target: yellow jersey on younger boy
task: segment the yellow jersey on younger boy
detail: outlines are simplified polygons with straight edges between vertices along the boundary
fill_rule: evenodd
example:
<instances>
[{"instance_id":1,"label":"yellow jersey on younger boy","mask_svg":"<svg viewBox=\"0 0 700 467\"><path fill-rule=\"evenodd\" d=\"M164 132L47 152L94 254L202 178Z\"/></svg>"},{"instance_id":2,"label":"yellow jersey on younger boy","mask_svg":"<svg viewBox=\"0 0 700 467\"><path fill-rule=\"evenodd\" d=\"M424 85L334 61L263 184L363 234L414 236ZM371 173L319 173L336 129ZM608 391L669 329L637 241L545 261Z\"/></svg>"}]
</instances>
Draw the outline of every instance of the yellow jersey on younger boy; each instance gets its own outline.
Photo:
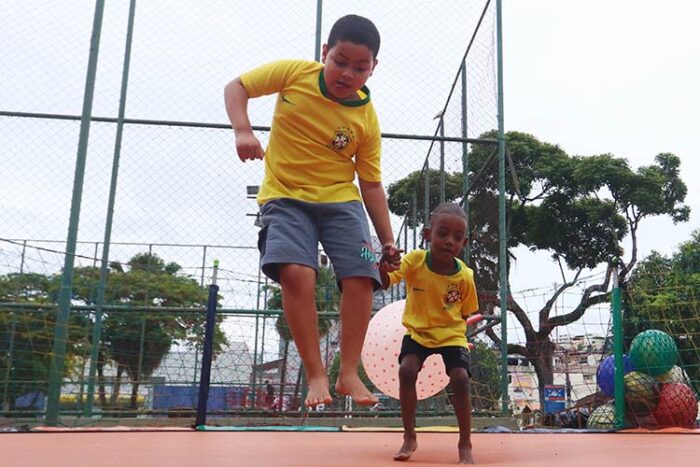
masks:
<instances>
[{"instance_id":1,"label":"yellow jersey on younger boy","mask_svg":"<svg viewBox=\"0 0 700 467\"><path fill-rule=\"evenodd\" d=\"M398 284L403 278L406 284L407 295L402 322L411 338L425 347L432 348L448 346L467 347L466 328L466 317L478 310L478 299L472 269L455 257L455 273L446 276L435 272L430 268L430 252L425 250L414 250L403 256L398 270L389 273L390 285Z\"/></svg>"}]
</instances>

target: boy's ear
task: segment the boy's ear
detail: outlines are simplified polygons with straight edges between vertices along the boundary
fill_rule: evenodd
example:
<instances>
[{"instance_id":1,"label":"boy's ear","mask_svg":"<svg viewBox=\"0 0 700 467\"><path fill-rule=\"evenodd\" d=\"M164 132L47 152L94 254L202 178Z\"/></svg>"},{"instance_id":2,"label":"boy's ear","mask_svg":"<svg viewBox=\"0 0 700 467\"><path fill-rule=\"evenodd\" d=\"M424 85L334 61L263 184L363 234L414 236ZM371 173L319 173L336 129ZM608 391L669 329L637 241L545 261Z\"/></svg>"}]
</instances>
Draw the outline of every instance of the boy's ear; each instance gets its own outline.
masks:
<instances>
[{"instance_id":1,"label":"boy's ear","mask_svg":"<svg viewBox=\"0 0 700 467\"><path fill-rule=\"evenodd\" d=\"M371 70L369 74L369 76L373 76L372 75L375 69L378 64L379 63L377 59L374 59L374 62Z\"/></svg>"},{"instance_id":2,"label":"boy's ear","mask_svg":"<svg viewBox=\"0 0 700 467\"><path fill-rule=\"evenodd\" d=\"M325 64L326 59L328 52L328 44L323 44L322 47L321 62Z\"/></svg>"},{"instance_id":3,"label":"boy's ear","mask_svg":"<svg viewBox=\"0 0 700 467\"><path fill-rule=\"evenodd\" d=\"M430 227L425 227L422 232L423 238L425 241L429 241L430 239L431 231Z\"/></svg>"}]
</instances>

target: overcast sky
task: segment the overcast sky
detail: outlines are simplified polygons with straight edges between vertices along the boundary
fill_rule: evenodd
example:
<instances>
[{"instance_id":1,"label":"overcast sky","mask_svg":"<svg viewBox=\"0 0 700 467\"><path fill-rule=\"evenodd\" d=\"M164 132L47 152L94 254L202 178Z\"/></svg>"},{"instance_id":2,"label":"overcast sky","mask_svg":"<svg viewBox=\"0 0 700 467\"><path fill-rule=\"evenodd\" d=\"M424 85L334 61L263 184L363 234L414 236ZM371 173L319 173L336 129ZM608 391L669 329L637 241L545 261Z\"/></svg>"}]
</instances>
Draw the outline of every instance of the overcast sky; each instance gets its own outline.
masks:
<instances>
[{"instance_id":1,"label":"overcast sky","mask_svg":"<svg viewBox=\"0 0 700 467\"><path fill-rule=\"evenodd\" d=\"M627 158L633 168L651 164L656 154L669 151L682 158L681 174L689 189L686 202L692 209L690 222L674 226L668 218L646 220L639 230L640 258L654 250L668 255L698 227L700 188L694 179L700 171L700 139L696 134L700 104L700 35L695 31L700 8L695 1L617 1L504 0L505 129L529 132L541 140L560 145L570 156L608 153ZM175 1L164 3L140 0L138 6L126 117L226 123L221 94L224 83L250 67L279 57L313 58L315 1ZM253 245L256 233L247 214L255 205L244 197L244 186L260 182L263 164L240 164L235 157L231 132L132 127L125 130L113 241ZM441 109L483 2L454 0L398 1L366 1L324 1L324 38L336 17L353 11L375 20L383 36L380 64L369 83L384 132L432 134L435 127L434 114ZM0 110L80 114L94 2L29 0L0 5L0 17L7 19L0 30ZM5 145L0 151L0 234L4 237L65 239L78 134L78 123L34 121L0 118L0 135ZM93 124L79 239L101 242L114 139L112 125ZM128 2L107 2L93 115L116 116ZM476 42L472 57L482 53L483 75L472 75L483 112L470 115L472 136L495 125L495 110L492 48L487 38ZM563 278L544 252L536 255L521 249L511 275L512 290L547 289ZM392 141L385 143L385 175L391 182L420 167L428 145ZM242 261L240 252L221 262L236 280L255 280L255 250ZM250 105L253 124L268 125L272 98ZM203 254L198 249L176 258L194 274ZM232 306L250 306L254 288L236 283L231 287L244 294ZM63 265L59 256L42 257L39 272ZM6 245L0 245L0 267L15 267ZM459 145L448 145L448 165L459 162ZM113 258L124 261L137 249L114 250ZM459 128L459 119L450 117L447 129ZM482 28L487 32L494 28L491 15ZM526 304L536 310L539 298L534 297Z\"/></svg>"},{"instance_id":2,"label":"overcast sky","mask_svg":"<svg viewBox=\"0 0 700 467\"><path fill-rule=\"evenodd\" d=\"M688 187L686 202L692 209L689 223L675 225L667 218L650 219L641 224L639 234L640 252L642 256L653 250L670 255L679 243L689 240L691 231L697 228L700 211L700 186L696 180L700 167L700 140L697 136L700 107L700 62L697 58L700 44L696 21L700 14L699 3L691 1L608 1L504 0L505 111L506 129L526 131L543 140L558 144L570 155L589 155L609 152L628 159L632 167L652 164L654 156L663 152L672 152L681 158L681 176ZM512 276L514 288L534 287L545 276L527 273L532 257L524 252L523 259ZM547 274L543 268L541 272L557 280L556 274Z\"/></svg>"}]
</instances>

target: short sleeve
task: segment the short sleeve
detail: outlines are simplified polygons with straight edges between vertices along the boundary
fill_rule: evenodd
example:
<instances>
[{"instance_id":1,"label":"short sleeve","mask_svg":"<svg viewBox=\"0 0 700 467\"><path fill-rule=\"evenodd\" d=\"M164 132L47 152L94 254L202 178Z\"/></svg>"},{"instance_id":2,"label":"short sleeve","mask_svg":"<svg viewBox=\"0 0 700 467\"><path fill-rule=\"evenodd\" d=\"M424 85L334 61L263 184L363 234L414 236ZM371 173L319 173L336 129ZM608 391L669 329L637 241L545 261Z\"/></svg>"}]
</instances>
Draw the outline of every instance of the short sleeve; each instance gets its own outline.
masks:
<instances>
[{"instance_id":1,"label":"short sleeve","mask_svg":"<svg viewBox=\"0 0 700 467\"><path fill-rule=\"evenodd\" d=\"M402 257L399 269L388 273L389 279L389 285L394 285L398 283L403 279L410 280L410 271L414 269L420 260L421 250L415 250Z\"/></svg>"},{"instance_id":2,"label":"short sleeve","mask_svg":"<svg viewBox=\"0 0 700 467\"><path fill-rule=\"evenodd\" d=\"M461 311L463 318L479 310L477 292L473 275L473 269L465 268L464 278L465 298L462 303L462 309Z\"/></svg>"},{"instance_id":3,"label":"short sleeve","mask_svg":"<svg viewBox=\"0 0 700 467\"><path fill-rule=\"evenodd\" d=\"M369 182L381 182L381 132L377 116L373 107L370 104L367 109L365 136L358 146L355 160L356 166L356 171L359 179Z\"/></svg>"},{"instance_id":4,"label":"short sleeve","mask_svg":"<svg viewBox=\"0 0 700 467\"><path fill-rule=\"evenodd\" d=\"M287 84L293 76L307 64L307 62L296 60L280 60L271 62L253 69L240 75L240 79L243 86L251 97L257 97L277 93L284 89Z\"/></svg>"}]
</instances>

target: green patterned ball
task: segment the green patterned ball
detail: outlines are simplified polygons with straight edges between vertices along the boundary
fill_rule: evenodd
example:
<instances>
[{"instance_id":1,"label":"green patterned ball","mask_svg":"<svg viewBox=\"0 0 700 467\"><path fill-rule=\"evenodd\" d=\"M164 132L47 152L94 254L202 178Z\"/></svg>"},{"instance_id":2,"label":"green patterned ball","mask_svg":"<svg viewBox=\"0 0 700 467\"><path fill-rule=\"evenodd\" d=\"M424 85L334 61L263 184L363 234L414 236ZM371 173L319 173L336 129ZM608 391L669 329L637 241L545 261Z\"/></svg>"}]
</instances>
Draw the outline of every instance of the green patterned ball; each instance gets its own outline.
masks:
<instances>
[{"instance_id":1,"label":"green patterned ball","mask_svg":"<svg viewBox=\"0 0 700 467\"><path fill-rule=\"evenodd\" d=\"M652 412L656 407L658 402L659 388L660 384L652 376L636 371L632 371L624 376L625 394L625 402L629 413L636 416L646 415Z\"/></svg>"},{"instance_id":2,"label":"green patterned ball","mask_svg":"<svg viewBox=\"0 0 700 467\"><path fill-rule=\"evenodd\" d=\"M615 406L611 403L606 403L596 408L589 417L587 423L587 429L604 430L609 430L614 429L615 413Z\"/></svg>"},{"instance_id":3,"label":"green patterned ball","mask_svg":"<svg viewBox=\"0 0 700 467\"><path fill-rule=\"evenodd\" d=\"M672 337L663 331L657 330L648 330L640 333L633 339L629 353L634 369L655 377L667 373L676 364L678 351L675 343Z\"/></svg>"}]
</instances>

